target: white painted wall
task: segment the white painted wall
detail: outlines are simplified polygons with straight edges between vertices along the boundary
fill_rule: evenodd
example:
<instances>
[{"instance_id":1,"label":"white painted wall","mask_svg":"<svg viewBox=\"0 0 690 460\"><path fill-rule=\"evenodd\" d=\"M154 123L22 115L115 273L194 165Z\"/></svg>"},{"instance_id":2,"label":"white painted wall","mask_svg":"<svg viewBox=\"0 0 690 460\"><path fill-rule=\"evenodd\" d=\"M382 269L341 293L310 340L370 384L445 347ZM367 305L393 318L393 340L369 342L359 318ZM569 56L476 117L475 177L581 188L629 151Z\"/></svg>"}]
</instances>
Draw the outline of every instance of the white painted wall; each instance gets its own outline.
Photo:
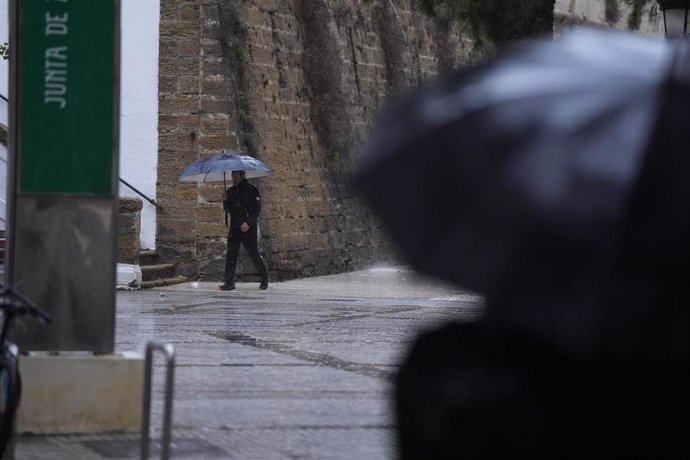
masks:
<instances>
[{"instance_id":1,"label":"white painted wall","mask_svg":"<svg viewBox=\"0 0 690 460\"><path fill-rule=\"evenodd\" d=\"M159 0L121 0L121 80L120 133L120 177L151 198L156 199L158 139L158 86ZM156 215L156 207L142 198L143 203L141 223L141 247L155 249ZM127 186L120 184L120 196L140 196Z\"/></svg>"},{"instance_id":2,"label":"white painted wall","mask_svg":"<svg viewBox=\"0 0 690 460\"><path fill-rule=\"evenodd\" d=\"M158 107L158 54L159 32L159 0L121 0L121 58L120 177L155 200L156 194L158 135L157 129ZM143 199L141 231L141 243L143 248L155 248L156 207ZM0 0L0 42L8 42L8 0ZM0 199L6 199L6 163L1 159L6 159L6 150L0 146ZM8 97L8 61L0 61L0 92ZM8 121L7 104L0 100L0 122L7 125ZM138 196L135 192L120 183L120 196ZM5 208L0 202L0 218L4 218ZM4 228L4 221L0 219L0 228Z\"/></svg>"}]
</instances>

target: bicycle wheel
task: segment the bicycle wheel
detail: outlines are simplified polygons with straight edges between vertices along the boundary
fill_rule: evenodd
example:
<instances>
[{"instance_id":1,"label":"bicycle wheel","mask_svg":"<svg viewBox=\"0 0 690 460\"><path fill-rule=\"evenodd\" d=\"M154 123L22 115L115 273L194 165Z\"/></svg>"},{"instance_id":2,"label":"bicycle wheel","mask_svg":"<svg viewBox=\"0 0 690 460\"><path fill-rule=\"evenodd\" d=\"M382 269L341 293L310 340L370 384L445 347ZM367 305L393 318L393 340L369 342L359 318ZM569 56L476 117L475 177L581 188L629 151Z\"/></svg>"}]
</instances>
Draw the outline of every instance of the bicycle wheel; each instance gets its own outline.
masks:
<instances>
[{"instance_id":1,"label":"bicycle wheel","mask_svg":"<svg viewBox=\"0 0 690 460\"><path fill-rule=\"evenodd\" d=\"M10 344L4 348L0 361L0 459L4 457L5 451L11 440L14 433L14 423L21 392L18 368L17 349L15 345Z\"/></svg>"}]
</instances>

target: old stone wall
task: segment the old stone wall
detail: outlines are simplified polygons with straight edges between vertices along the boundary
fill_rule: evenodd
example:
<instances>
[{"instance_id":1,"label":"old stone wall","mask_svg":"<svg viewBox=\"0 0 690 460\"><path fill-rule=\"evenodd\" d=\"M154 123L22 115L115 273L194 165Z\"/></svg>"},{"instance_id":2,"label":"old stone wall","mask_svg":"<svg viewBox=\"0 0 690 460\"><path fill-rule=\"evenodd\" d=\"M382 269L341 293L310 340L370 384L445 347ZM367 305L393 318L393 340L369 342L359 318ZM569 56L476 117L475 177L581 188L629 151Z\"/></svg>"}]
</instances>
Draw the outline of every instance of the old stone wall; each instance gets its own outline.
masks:
<instances>
[{"instance_id":1,"label":"old stone wall","mask_svg":"<svg viewBox=\"0 0 690 460\"><path fill-rule=\"evenodd\" d=\"M140 235L141 229L140 225L141 217L142 203L141 199L129 197L120 197L118 204L118 233L117 262L120 263L138 265L141 247L140 242Z\"/></svg>"},{"instance_id":2,"label":"old stone wall","mask_svg":"<svg viewBox=\"0 0 690 460\"><path fill-rule=\"evenodd\" d=\"M226 231L222 208L223 184L181 184L176 178L184 167L196 159L224 149L245 151L272 166L274 175L252 181L262 193L261 241L273 280L349 271L392 258L393 253L379 225L362 207L348 185L348 172L377 111L390 95L433 78L442 70L460 65L470 50L449 24L436 24L414 8L414 0L355 1L351 0L161 0L161 11L158 200L166 211L158 213L157 251L164 260L177 262L181 275L219 280L223 269ZM240 269L250 273L254 269L243 260Z\"/></svg>"}]
</instances>

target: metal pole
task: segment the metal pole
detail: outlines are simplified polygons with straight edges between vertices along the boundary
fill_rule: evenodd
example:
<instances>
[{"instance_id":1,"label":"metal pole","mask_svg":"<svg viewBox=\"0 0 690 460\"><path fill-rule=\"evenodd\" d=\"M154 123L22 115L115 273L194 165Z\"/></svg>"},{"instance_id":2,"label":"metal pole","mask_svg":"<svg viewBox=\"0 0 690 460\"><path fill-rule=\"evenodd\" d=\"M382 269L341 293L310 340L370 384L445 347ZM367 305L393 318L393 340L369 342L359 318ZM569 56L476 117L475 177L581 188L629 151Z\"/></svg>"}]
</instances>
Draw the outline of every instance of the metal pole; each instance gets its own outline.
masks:
<instances>
[{"instance_id":1,"label":"metal pole","mask_svg":"<svg viewBox=\"0 0 690 460\"><path fill-rule=\"evenodd\" d=\"M148 342L146 350L144 392L142 422L141 441L141 460L148 460L149 456L150 436L150 421L151 403L153 350L157 350L163 352L166 357L166 375L165 398L163 424L162 449L161 458L164 460L169 460L170 456L172 416L173 389L174 379L174 360L175 362L174 347L170 344L164 344L157 342Z\"/></svg>"},{"instance_id":2,"label":"metal pole","mask_svg":"<svg viewBox=\"0 0 690 460\"><path fill-rule=\"evenodd\" d=\"M16 428L16 420L17 412L13 414L15 418L10 425L10 429L11 431L4 458L8 460L15 460L15 450L17 433ZM11 357L10 359L14 361L18 367L19 349L15 344L9 343L7 347L7 351ZM19 411L17 406L20 402L20 394L18 394L14 402L8 400L8 404L12 404L15 411ZM20 386L17 388L12 388L12 391L21 391ZM12 408L6 407L5 410L12 410ZM10 386L16 382L9 382ZM5 324L7 324L7 318L5 318ZM18 378L19 376L19 370L17 370ZM16 383L20 383L19 378ZM7 395L8 399L12 396ZM5 336L3 331L3 337Z\"/></svg>"}]
</instances>

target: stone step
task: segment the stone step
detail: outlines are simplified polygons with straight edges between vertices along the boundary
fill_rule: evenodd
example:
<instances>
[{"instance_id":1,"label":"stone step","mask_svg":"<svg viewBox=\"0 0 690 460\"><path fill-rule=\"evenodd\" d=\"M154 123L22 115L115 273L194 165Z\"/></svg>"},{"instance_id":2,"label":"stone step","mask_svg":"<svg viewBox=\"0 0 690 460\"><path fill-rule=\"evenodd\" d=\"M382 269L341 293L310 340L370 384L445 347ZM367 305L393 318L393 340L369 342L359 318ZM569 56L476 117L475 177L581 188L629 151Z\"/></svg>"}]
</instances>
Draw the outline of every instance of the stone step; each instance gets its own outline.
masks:
<instances>
[{"instance_id":1,"label":"stone step","mask_svg":"<svg viewBox=\"0 0 690 460\"><path fill-rule=\"evenodd\" d=\"M142 281L152 281L156 279L160 279L171 278L176 276L176 268L175 264L156 264L154 265L140 265L142 273Z\"/></svg>"},{"instance_id":2,"label":"stone step","mask_svg":"<svg viewBox=\"0 0 690 460\"><path fill-rule=\"evenodd\" d=\"M141 288L143 289L147 289L166 286L188 282L188 278L184 276L175 276L169 278L157 279L149 281L142 281Z\"/></svg>"},{"instance_id":3,"label":"stone step","mask_svg":"<svg viewBox=\"0 0 690 460\"><path fill-rule=\"evenodd\" d=\"M158 254L155 250L143 249L139 253L142 278L141 289L160 287L186 282L189 280L184 276L178 276L176 273L176 265L168 263L160 263Z\"/></svg>"},{"instance_id":4,"label":"stone step","mask_svg":"<svg viewBox=\"0 0 690 460\"><path fill-rule=\"evenodd\" d=\"M156 251L148 249L140 250L139 257L139 263L141 266L148 265L154 265L158 263L158 255Z\"/></svg>"}]
</instances>

